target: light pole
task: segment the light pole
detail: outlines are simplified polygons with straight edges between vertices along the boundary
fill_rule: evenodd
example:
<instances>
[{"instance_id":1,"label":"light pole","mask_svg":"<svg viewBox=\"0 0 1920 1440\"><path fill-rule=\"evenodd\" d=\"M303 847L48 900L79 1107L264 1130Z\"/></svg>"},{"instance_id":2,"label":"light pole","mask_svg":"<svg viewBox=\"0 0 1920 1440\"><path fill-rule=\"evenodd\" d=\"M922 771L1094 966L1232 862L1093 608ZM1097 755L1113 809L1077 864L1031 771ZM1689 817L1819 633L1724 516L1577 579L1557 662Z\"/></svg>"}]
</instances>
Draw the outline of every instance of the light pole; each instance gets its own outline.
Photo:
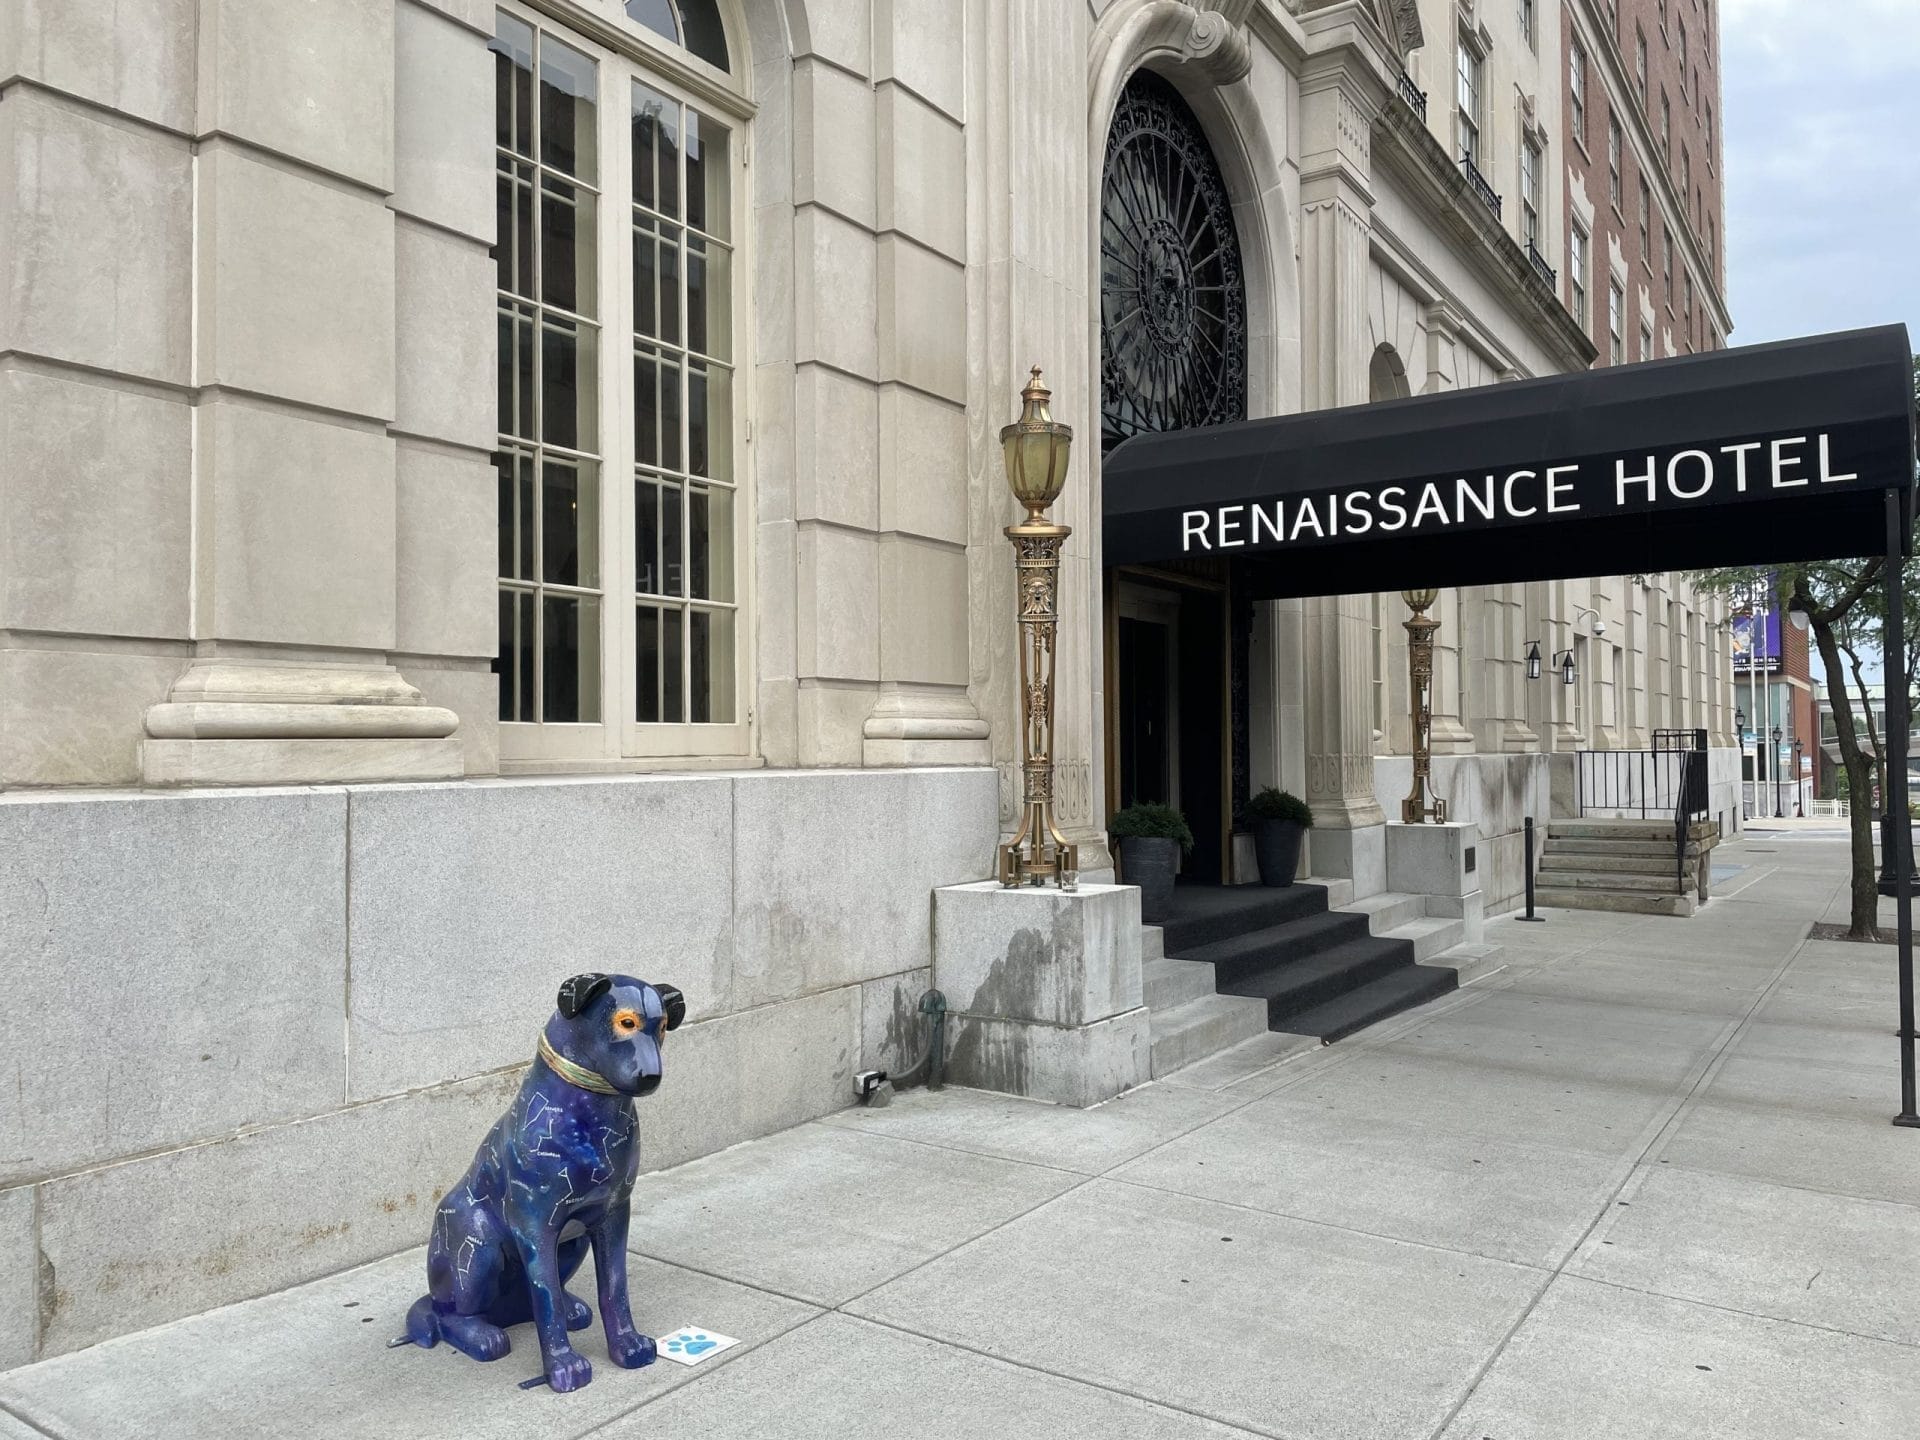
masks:
<instances>
[{"instance_id":1,"label":"light pole","mask_svg":"<svg viewBox=\"0 0 1920 1440\"><path fill-rule=\"evenodd\" d=\"M1741 750L1744 764L1746 737L1746 713L1744 708L1736 707L1735 717L1737 741ZM1755 793L1753 786L1757 784L1758 776L1756 769L1752 783L1743 783L1743 818L1753 818L1754 805L1750 797Z\"/></svg>"},{"instance_id":2,"label":"light pole","mask_svg":"<svg viewBox=\"0 0 1920 1440\"><path fill-rule=\"evenodd\" d=\"M1793 742L1794 770L1796 785L1796 818L1804 818L1804 786L1802 752L1804 742L1797 737Z\"/></svg>"},{"instance_id":3,"label":"light pole","mask_svg":"<svg viewBox=\"0 0 1920 1440\"><path fill-rule=\"evenodd\" d=\"M1782 728L1776 724L1771 730L1772 749L1770 757L1770 767L1773 773L1776 805L1775 818L1783 818L1783 807L1781 803L1781 790L1778 769L1782 739Z\"/></svg>"},{"instance_id":4,"label":"light pole","mask_svg":"<svg viewBox=\"0 0 1920 1440\"><path fill-rule=\"evenodd\" d=\"M1437 598L1437 588L1405 589L1401 596L1413 613L1403 624L1409 635L1408 652L1413 759L1412 789L1402 806L1402 823L1424 824L1430 813L1436 823L1446 823L1446 800L1439 798L1428 800L1431 765L1430 739L1433 662L1433 633L1441 625L1424 614Z\"/></svg>"},{"instance_id":5,"label":"light pole","mask_svg":"<svg viewBox=\"0 0 1920 1440\"><path fill-rule=\"evenodd\" d=\"M1077 848L1058 830L1053 811L1054 676L1057 623L1057 585L1060 551L1072 529L1049 521L1045 513L1064 487L1072 439L1072 428L1051 419L1050 394L1036 365L1023 395L1021 418L1000 430L1009 487L1028 513L1024 520L1004 529L1016 553L1016 610L1020 634L1024 802L1019 827L1011 841L1000 847L998 873L1002 886L1039 885L1050 879L1063 889L1078 888Z\"/></svg>"}]
</instances>

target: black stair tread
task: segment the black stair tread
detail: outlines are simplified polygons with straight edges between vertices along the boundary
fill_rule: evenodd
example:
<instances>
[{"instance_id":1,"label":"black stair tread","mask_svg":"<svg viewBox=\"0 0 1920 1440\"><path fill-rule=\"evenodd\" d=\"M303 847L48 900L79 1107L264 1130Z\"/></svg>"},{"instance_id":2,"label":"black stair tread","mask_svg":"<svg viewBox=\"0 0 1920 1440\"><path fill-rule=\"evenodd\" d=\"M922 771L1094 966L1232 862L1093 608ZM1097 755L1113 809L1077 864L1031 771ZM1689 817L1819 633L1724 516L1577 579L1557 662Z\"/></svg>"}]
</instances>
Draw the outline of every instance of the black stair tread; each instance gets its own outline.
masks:
<instances>
[{"instance_id":1,"label":"black stair tread","mask_svg":"<svg viewBox=\"0 0 1920 1440\"><path fill-rule=\"evenodd\" d=\"M1329 1002L1269 1025L1271 1030L1313 1036L1330 1044L1392 1015L1457 989L1458 973L1450 968L1412 964L1396 969Z\"/></svg>"},{"instance_id":2,"label":"black stair tread","mask_svg":"<svg viewBox=\"0 0 1920 1440\"><path fill-rule=\"evenodd\" d=\"M1231 965L1260 957L1267 951L1281 951L1292 956L1306 954L1368 933L1369 917L1362 913L1328 910L1179 949L1178 958L1205 961L1219 965ZM1168 954L1177 953L1169 946Z\"/></svg>"},{"instance_id":3,"label":"black stair tread","mask_svg":"<svg viewBox=\"0 0 1920 1440\"><path fill-rule=\"evenodd\" d=\"M1214 941L1266 928L1327 911L1327 892L1324 886L1299 884L1285 887L1243 886L1177 886L1162 924L1165 953L1186 958L1186 951Z\"/></svg>"},{"instance_id":4,"label":"black stair tread","mask_svg":"<svg viewBox=\"0 0 1920 1440\"><path fill-rule=\"evenodd\" d=\"M1412 942L1368 937L1218 985L1219 992L1268 1000L1270 1017L1278 1021L1290 1013L1305 1010L1329 1001L1342 991L1354 989L1414 961Z\"/></svg>"}]
</instances>

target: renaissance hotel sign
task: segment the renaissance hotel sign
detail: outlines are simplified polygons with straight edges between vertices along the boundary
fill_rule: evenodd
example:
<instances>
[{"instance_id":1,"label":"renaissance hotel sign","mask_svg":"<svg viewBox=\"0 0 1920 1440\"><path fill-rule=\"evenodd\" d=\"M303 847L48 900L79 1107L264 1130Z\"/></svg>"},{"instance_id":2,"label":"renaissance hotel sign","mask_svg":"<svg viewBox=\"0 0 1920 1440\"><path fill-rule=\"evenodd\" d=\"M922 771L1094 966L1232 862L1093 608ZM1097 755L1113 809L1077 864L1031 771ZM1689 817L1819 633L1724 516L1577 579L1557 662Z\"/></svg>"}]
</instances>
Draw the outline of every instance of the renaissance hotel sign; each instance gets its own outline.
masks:
<instances>
[{"instance_id":1,"label":"renaissance hotel sign","mask_svg":"<svg viewBox=\"0 0 1920 1440\"><path fill-rule=\"evenodd\" d=\"M1885 328L1130 440L1108 455L1102 473L1105 563L1141 567L1198 560L1228 563L1238 590L1251 597L1279 597L1852 557L1884 550L1890 513L1905 536L1914 466L1910 352L1904 327Z\"/></svg>"},{"instance_id":2,"label":"renaissance hotel sign","mask_svg":"<svg viewBox=\"0 0 1920 1440\"><path fill-rule=\"evenodd\" d=\"M1604 511L1624 513L1733 498L1747 494L1859 482L1860 473L1836 469L1831 433L1785 436L1702 449L1518 468L1499 474L1386 484L1180 510L1180 552L1186 556L1209 551L1334 542L1341 538L1498 525Z\"/></svg>"}]
</instances>

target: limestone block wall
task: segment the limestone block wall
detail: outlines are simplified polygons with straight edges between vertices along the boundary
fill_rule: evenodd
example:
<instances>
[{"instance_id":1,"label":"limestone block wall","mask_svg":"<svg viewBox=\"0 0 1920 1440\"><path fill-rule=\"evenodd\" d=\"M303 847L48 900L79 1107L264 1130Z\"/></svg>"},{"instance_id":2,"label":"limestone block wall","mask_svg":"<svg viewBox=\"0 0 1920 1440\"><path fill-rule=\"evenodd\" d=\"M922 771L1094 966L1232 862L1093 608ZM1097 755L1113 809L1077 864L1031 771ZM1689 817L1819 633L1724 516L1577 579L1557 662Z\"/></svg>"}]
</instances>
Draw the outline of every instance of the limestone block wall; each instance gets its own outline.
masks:
<instances>
[{"instance_id":1,"label":"limestone block wall","mask_svg":"<svg viewBox=\"0 0 1920 1440\"><path fill-rule=\"evenodd\" d=\"M315 687L392 717L396 668L442 710L398 729L362 724L372 736L444 735L460 717L460 742L400 741L372 773L484 773L494 768L493 406L491 5L463 0L15 0L0 27L0 525L0 788L221 777L202 740L176 739L168 761L142 763L148 709L174 695L190 663L223 667L216 700L307 699ZM275 744L252 730L250 766L274 770Z\"/></svg>"},{"instance_id":2,"label":"limestone block wall","mask_svg":"<svg viewBox=\"0 0 1920 1440\"><path fill-rule=\"evenodd\" d=\"M622 971L677 984L687 993L690 1020L667 1047L667 1083L641 1107L645 1166L661 1168L846 1106L856 1068L901 1065L918 997L930 981L932 891L988 874L996 831L996 776L985 768L670 776L212 792L0 796L0 1167L0 1369L284 1286L421 1243L435 1202L511 1095L561 980L582 970Z\"/></svg>"},{"instance_id":3,"label":"limestone block wall","mask_svg":"<svg viewBox=\"0 0 1920 1440\"><path fill-rule=\"evenodd\" d=\"M1524 901L1524 819L1531 814L1542 834L1551 813L1550 758L1542 753L1499 755L1436 755L1432 761L1431 791L1448 802L1448 819L1477 826L1477 872L1487 915L1514 909ZM1400 804L1412 787L1412 760L1406 756L1380 756L1374 763L1374 780L1378 802L1388 814L1398 817Z\"/></svg>"}]
</instances>

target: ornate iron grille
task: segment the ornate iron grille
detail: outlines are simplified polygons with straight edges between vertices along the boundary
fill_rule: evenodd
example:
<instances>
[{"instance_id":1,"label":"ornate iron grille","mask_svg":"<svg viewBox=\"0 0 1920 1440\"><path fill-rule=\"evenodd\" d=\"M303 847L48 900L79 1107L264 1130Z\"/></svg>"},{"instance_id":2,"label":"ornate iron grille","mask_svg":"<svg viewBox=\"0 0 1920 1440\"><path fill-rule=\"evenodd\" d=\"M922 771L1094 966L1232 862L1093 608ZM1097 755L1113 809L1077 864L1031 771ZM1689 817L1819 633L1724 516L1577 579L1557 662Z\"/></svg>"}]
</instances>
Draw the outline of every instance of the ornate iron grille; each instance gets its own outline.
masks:
<instances>
[{"instance_id":1,"label":"ornate iron grille","mask_svg":"<svg viewBox=\"0 0 1920 1440\"><path fill-rule=\"evenodd\" d=\"M1102 445L1109 448L1135 434L1212 425L1246 418L1247 320L1244 276L1226 185L1194 115L1168 81L1141 71L1125 87L1110 130L1102 190Z\"/></svg>"}]
</instances>

